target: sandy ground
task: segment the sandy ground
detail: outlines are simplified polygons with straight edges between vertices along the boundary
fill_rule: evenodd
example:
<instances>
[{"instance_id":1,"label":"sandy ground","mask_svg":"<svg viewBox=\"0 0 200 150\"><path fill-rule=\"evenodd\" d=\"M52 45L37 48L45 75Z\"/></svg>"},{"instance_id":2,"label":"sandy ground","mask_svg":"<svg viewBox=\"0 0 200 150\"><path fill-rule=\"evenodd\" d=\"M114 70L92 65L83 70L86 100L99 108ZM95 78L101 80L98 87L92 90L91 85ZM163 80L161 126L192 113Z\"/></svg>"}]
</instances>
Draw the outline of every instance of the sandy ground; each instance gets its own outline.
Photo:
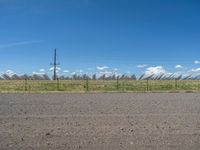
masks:
<instances>
[{"instance_id":1,"label":"sandy ground","mask_svg":"<svg viewBox=\"0 0 200 150\"><path fill-rule=\"evenodd\" d=\"M200 94L196 93L141 93L89 94L58 94L0 94L0 150L27 150L31 149L40 150L57 150L61 149L66 150L74 149L97 150L147 150L200 150Z\"/></svg>"}]
</instances>

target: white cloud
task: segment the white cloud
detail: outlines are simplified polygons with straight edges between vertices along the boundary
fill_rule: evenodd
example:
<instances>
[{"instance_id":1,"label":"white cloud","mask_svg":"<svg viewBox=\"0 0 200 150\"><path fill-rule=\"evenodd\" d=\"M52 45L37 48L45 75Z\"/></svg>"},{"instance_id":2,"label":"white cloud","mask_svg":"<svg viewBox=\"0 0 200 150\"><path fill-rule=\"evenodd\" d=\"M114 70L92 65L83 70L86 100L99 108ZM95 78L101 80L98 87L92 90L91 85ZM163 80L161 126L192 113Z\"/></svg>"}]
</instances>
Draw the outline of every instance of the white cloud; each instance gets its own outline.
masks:
<instances>
[{"instance_id":1,"label":"white cloud","mask_svg":"<svg viewBox=\"0 0 200 150\"><path fill-rule=\"evenodd\" d=\"M119 69L118 68L114 68L114 71L118 71Z\"/></svg>"},{"instance_id":2,"label":"white cloud","mask_svg":"<svg viewBox=\"0 0 200 150\"><path fill-rule=\"evenodd\" d=\"M77 72L72 72L71 75L75 75L76 73Z\"/></svg>"},{"instance_id":3,"label":"white cloud","mask_svg":"<svg viewBox=\"0 0 200 150\"><path fill-rule=\"evenodd\" d=\"M137 65L137 68L144 68L148 66L149 65L144 64L140 64L142 65Z\"/></svg>"},{"instance_id":4,"label":"white cloud","mask_svg":"<svg viewBox=\"0 0 200 150\"><path fill-rule=\"evenodd\" d=\"M0 44L0 48L5 48L17 46L24 45L32 44L44 42L40 40L32 40L30 41L24 41L12 43L4 44Z\"/></svg>"},{"instance_id":5,"label":"white cloud","mask_svg":"<svg viewBox=\"0 0 200 150\"><path fill-rule=\"evenodd\" d=\"M164 66L157 66L155 67L150 67L146 69L145 74L146 75L153 75L154 74L155 75L164 74L168 72L162 67Z\"/></svg>"},{"instance_id":6,"label":"white cloud","mask_svg":"<svg viewBox=\"0 0 200 150\"><path fill-rule=\"evenodd\" d=\"M63 70L63 73L68 73L70 71L68 70Z\"/></svg>"},{"instance_id":7,"label":"white cloud","mask_svg":"<svg viewBox=\"0 0 200 150\"><path fill-rule=\"evenodd\" d=\"M81 75L79 74L82 74L84 71L80 69L78 70L74 70L76 71L72 72L73 75L73 73Z\"/></svg>"},{"instance_id":8,"label":"white cloud","mask_svg":"<svg viewBox=\"0 0 200 150\"><path fill-rule=\"evenodd\" d=\"M103 71L99 72L100 77L101 75L105 75L107 77L111 76L113 73L110 71Z\"/></svg>"},{"instance_id":9,"label":"white cloud","mask_svg":"<svg viewBox=\"0 0 200 150\"><path fill-rule=\"evenodd\" d=\"M42 72L45 72L45 69L41 69L38 71Z\"/></svg>"},{"instance_id":10,"label":"white cloud","mask_svg":"<svg viewBox=\"0 0 200 150\"><path fill-rule=\"evenodd\" d=\"M148 66L147 64L140 64L142 65L138 65L135 67L140 68L144 68Z\"/></svg>"},{"instance_id":11,"label":"white cloud","mask_svg":"<svg viewBox=\"0 0 200 150\"><path fill-rule=\"evenodd\" d=\"M194 60L194 64L200 64L200 61L196 60L195 62Z\"/></svg>"},{"instance_id":12,"label":"white cloud","mask_svg":"<svg viewBox=\"0 0 200 150\"><path fill-rule=\"evenodd\" d=\"M175 68L178 69L182 69L184 67L181 65L176 65Z\"/></svg>"},{"instance_id":13,"label":"white cloud","mask_svg":"<svg viewBox=\"0 0 200 150\"><path fill-rule=\"evenodd\" d=\"M11 76L17 73L15 73L15 72L11 70L8 70L4 73L7 74L9 76Z\"/></svg>"},{"instance_id":14,"label":"white cloud","mask_svg":"<svg viewBox=\"0 0 200 150\"><path fill-rule=\"evenodd\" d=\"M51 71L55 70L54 69L54 67L52 67L48 70ZM57 68L56 66L56 70L59 71L62 69L58 67Z\"/></svg>"},{"instance_id":15,"label":"white cloud","mask_svg":"<svg viewBox=\"0 0 200 150\"><path fill-rule=\"evenodd\" d=\"M83 70L78 70L79 73L83 73Z\"/></svg>"},{"instance_id":16,"label":"white cloud","mask_svg":"<svg viewBox=\"0 0 200 150\"><path fill-rule=\"evenodd\" d=\"M192 72L200 72L200 68L195 68L197 69L191 69Z\"/></svg>"},{"instance_id":17,"label":"white cloud","mask_svg":"<svg viewBox=\"0 0 200 150\"><path fill-rule=\"evenodd\" d=\"M42 72L32 72L32 74L39 75L44 75L46 73Z\"/></svg>"},{"instance_id":18,"label":"white cloud","mask_svg":"<svg viewBox=\"0 0 200 150\"><path fill-rule=\"evenodd\" d=\"M45 69L39 69L39 71L33 71L32 74L38 75L42 75L46 74L46 73Z\"/></svg>"},{"instance_id":19,"label":"white cloud","mask_svg":"<svg viewBox=\"0 0 200 150\"><path fill-rule=\"evenodd\" d=\"M109 67L107 66L99 66L95 67L97 68L97 70L103 71L101 70L109 69Z\"/></svg>"},{"instance_id":20,"label":"white cloud","mask_svg":"<svg viewBox=\"0 0 200 150\"><path fill-rule=\"evenodd\" d=\"M98 73L102 74L112 74L112 72L110 71L103 71Z\"/></svg>"}]
</instances>

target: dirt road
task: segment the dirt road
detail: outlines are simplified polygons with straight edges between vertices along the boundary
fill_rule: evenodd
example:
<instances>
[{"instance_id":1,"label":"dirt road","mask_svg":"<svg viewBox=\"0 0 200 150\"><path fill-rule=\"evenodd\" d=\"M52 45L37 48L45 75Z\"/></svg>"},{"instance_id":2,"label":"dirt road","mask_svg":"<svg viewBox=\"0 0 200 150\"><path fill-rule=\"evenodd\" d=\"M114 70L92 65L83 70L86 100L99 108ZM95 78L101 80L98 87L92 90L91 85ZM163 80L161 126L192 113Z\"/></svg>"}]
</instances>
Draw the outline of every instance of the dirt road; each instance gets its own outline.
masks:
<instances>
[{"instance_id":1,"label":"dirt road","mask_svg":"<svg viewBox=\"0 0 200 150\"><path fill-rule=\"evenodd\" d=\"M87 150L134 150L200 150L200 93L140 93L88 94L62 94L58 93L56 94L0 94L0 149L5 150L27 150L31 149L50 150L82 149Z\"/></svg>"}]
</instances>

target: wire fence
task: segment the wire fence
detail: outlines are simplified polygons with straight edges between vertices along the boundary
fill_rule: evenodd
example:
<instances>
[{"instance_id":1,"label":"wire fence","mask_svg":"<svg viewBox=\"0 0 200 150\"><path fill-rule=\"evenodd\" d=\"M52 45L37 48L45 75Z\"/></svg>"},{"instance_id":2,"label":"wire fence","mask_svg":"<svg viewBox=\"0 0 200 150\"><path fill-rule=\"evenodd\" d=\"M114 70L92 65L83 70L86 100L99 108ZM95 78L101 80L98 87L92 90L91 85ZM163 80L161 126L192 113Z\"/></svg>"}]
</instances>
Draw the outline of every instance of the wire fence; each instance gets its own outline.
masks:
<instances>
[{"instance_id":1,"label":"wire fence","mask_svg":"<svg viewBox=\"0 0 200 150\"><path fill-rule=\"evenodd\" d=\"M77 92L98 91L107 92L111 91L126 92L130 92L161 91L175 91L179 90L192 91L200 91L200 81L198 80L118 80L120 79L112 80L90 80L86 79L86 80L36 80L1 80L0 83L0 92L11 92L24 91L31 92L60 91Z\"/></svg>"}]
</instances>

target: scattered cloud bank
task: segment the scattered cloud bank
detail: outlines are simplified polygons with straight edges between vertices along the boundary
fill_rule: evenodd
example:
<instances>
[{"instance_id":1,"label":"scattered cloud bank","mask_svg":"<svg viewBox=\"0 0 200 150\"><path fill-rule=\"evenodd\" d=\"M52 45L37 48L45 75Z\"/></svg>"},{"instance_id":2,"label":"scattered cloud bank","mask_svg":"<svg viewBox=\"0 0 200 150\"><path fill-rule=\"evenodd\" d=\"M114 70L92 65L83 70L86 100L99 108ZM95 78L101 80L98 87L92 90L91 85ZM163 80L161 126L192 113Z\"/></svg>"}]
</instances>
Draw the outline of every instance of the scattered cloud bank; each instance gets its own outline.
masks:
<instances>
[{"instance_id":1,"label":"scattered cloud bank","mask_svg":"<svg viewBox=\"0 0 200 150\"><path fill-rule=\"evenodd\" d=\"M60 67L56 67L56 71L60 72L59 71L62 69ZM52 67L48 69L50 70L48 71L53 71L54 69L54 67Z\"/></svg>"},{"instance_id":2,"label":"scattered cloud bank","mask_svg":"<svg viewBox=\"0 0 200 150\"><path fill-rule=\"evenodd\" d=\"M63 70L63 73L69 73L69 70Z\"/></svg>"},{"instance_id":3,"label":"scattered cloud bank","mask_svg":"<svg viewBox=\"0 0 200 150\"><path fill-rule=\"evenodd\" d=\"M191 68L187 70L186 69L186 68L179 64L175 65L173 71L166 70L165 67L160 65L156 66L152 66L146 67L149 65L143 64L135 66L138 68L143 68L143 74L138 76L137 75L137 79L172 79L176 78L181 79L200 79L200 67L195 68ZM134 79L135 74L132 74L132 71L122 72L117 68L111 68L105 65L104 66L102 65L103 66L99 66L92 68L86 68L85 70L79 69L70 71L66 69L63 70L59 67L55 68L58 76L62 76L63 78L77 76L77 77L86 76L91 77L95 75L97 77L96 78L104 76L105 77L111 79L115 77L122 76L128 79L130 77L134 77L131 79ZM53 72L54 67L50 67L52 68L46 69L42 68L37 71L32 72L32 75L46 76L47 75L51 76ZM7 77L18 76L22 76L24 75L20 75L9 69L4 72L1 72L0 77ZM200 61L194 61L194 64L200 64Z\"/></svg>"},{"instance_id":4,"label":"scattered cloud bank","mask_svg":"<svg viewBox=\"0 0 200 150\"><path fill-rule=\"evenodd\" d=\"M45 69L41 69L38 71L42 72L45 72Z\"/></svg>"},{"instance_id":5,"label":"scattered cloud bank","mask_svg":"<svg viewBox=\"0 0 200 150\"><path fill-rule=\"evenodd\" d=\"M42 75L46 74L46 73L45 69L39 69L39 71L33 71L32 74L35 75Z\"/></svg>"},{"instance_id":6,"label":"scattered cloud bank","mask_svg":"<svg viewBox=\"0 0 200 150\"><path fill-rule=\"evenodd\" d=\"M149 65L144 64L140 64L142 65L137 65L137 68L144 68L148 66Z\"/></svg>"},{"instance_id":7,"label":"scattered cloud bank","mask_svg":"<svg viewBox=\"0 0 200 150\"><path fill-rule=\"evenodd\" d=\"M35 71L31 73L34 75L44 75L46 73L42 72L35 72Z\"/></svg>"},{"instance_id":8,"label":"scattered cloud bank","mask_svg":"<svg viewBox=\"0 0 200 150\"><path fill-rule=\"evenodd\" d=\"M99 66L95 67L97 68L97 70L103 71L101 70L109 69L109 67L107 66Z\"/></svg>"},{"instance_id":9,"label":"scattered cloud bank","mask_svg":"<svg viewBox=\"0 0 200 150\"><path fill-rule=\"evenodd\" d=\"M158 75L168 73L163 67L164 66L156 66L154 67L150 67L146 69L145 74L146 75Z\"/></svg>"},{"instance_id":10,"label":"scattered cloud bank","mask_svg":"<svg viewBox=\"0 0 200 150\"><path fill-rule=\"evenodd\" d=\"M9 76L11 76L17 73L15 73L15 72L11 70L8 70L4 73L7 74Z\"/></svg>"},{"instance_id":11,"label":"scattered cloud bank","mask_svg":"<svg viewBox=\"0 0 200 150\"><path fill-rule=\"evenodd\" d=\"M194 64L200 64L200 61L196 60L195 62L194 60Z\"/></svg>"},{"instance_id":12,"label":"scattered cloud bank","mask_svg":"<svg viewBox=\"0 0 200 150\"><path fill-rule=\"evenodd\" d=\"M75 75L76 73L77 72L72 72L71 75Z\"/></svg>"},{"instance_id":13,"label":"scattered cloud bank","mask_svg":"<svg viewBox=\"0 0 200 150\"><path fill-rule=\"evenodd\" d=\"M98 77L104 75L107 77L112 75L113 72L109 70L109 67L107 66L98 66L96 67L97 71L96 73Z\"/></svg>"},{"instance_id":14,"label":"scattered cloud bank","mask_svg":"<svg viewBox=\"0 0 200 150\"><path fill-rule=\"evenodd\" d=\"M177 65L176 64L175 69L182 69L184 67L181 65Z\"/></svg>"},{"instance_id":15,"label":"scattered cloud bank","mask_svg":"<svg viewBox=\"0 0 200 150\"><path fill-rule=\"evenodd\" d=\"M99 76L105 75L107 77L112 75L114 73L110 71L100 71L98 75Z\"/></svg>"},{"instance_id":16,"label":"scattered cloud bank","mask_svg":"<svg viewBox=\"0 0 200 150\"><path fill-rule=\"evenodd\" d=\"M5 44L0 44L0 48L7 48L17 46L25 45L39 43L44 42L41 40L33 40L29 41L23 41L11 43Z\"/></svg>"},{"instance_id":17,"label":"scattered cloud bank","mask_svg":"<svg viewBox=\"0 0 200 150\"><path fill-rule=\"evenodd\" d=\"M197 69L191 69L192 72L200 72L200 68L195 68Z\"/></svg>"},{"instance_id":18,"label":"scattered cloud bank","mask_svg":"<svg viewBox=\"0 0 200 150\"><path fill-rule=\"evenodd\" d=\"M16 73L12 70L8 69L9 70L3 71L2 70L1 75L4 74L8 75L10 77L14 75L14 74L18 74Z\"/></svg>"}]
</instances>

